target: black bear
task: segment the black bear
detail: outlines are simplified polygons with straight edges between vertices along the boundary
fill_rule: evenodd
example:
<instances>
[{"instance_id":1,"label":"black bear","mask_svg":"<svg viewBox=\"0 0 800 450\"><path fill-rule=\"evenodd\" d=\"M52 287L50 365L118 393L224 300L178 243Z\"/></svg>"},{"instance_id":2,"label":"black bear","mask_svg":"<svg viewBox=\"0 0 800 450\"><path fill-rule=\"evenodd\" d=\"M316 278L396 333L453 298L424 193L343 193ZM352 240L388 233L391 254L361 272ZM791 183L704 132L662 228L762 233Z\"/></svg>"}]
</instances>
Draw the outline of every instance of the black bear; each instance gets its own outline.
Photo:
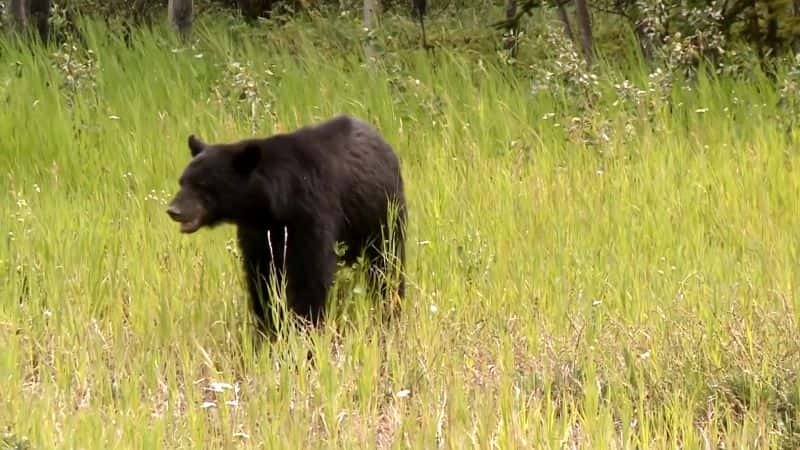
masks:
<instances>
[{"instance_id":1,"label":"black bear","mask_svg":"<svg viewBox=\"0 0 800 450\"><path fill-rule=\"evenodd\" d=\"M352 264L362 253L370 264L373 282L378 282L382 296L388 295L388 270L401 269L405 261L405 224L407 216L403 180L397 155L375 128L358 119L343 115L319 124L260 139L247 139L227 144L208 144L192 134L187 139L192 159L179 179L180 189L165 211L173 220L180 223L181 233L192 233L203 227L212 227L224 223L235 224L247 282L251 309L259 330L268 334L275 331L269 310L268 278L272 273L280 284L285 277L287 304L295 314L317 325L324 316L326 298L337 268L336 241L346 244L343 260ZM405 284L402 272L396 270L397 296L403 297Z\"/></svg>"}]
</instances>

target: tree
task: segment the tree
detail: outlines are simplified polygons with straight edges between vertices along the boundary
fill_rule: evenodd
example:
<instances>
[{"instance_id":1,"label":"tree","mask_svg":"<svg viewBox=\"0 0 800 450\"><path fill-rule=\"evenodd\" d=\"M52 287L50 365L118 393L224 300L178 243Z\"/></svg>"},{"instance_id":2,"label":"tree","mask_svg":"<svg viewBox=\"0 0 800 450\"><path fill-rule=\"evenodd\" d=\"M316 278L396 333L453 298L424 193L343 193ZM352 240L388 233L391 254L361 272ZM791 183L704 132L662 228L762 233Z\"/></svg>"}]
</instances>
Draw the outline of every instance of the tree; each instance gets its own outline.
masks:
<instances>
[{"instance_id":1,"label":"tree","mask_svg":"<svg viewBox=\"0 0 800 450\"><path fill-rule=\"evenodd\" d=\"M10 0L10 10L12 17L12 19L17 27L24 27L27 23L27 14L24 0Z\"/></svg>"},{"instance_id":2,"label":"tree","mask_svg":"<svg viewBox=\"0 0 800 450\"><path fill-rule=\"evenodd\" d=\"M800 33L796 32L793 39L793 48L796 55L800 53ZM800 0L793 0L793 14L796 21L800 19Z\"/></svg>"},{"instance_id":3,"label":"tree","mask_svg":"<svg viewBox=\"0 0 800 450\"><path fill-rule=\"evenodd\" d=\"M576 22L580 36L580 42L587 65L591 65L593 61L593 42L590 17L587 4L587 0L574 0L576 17Z\"/></svg>"},{"instance_id":4,"label":"tree","mask_svg":"<svg viewBox=\"0 0 800 450\"><path fill-rule=\"evenodd\" d=\"M50 0L11 0L10 5L11 14L16 27L20 30L24 30L31 24L35 25L42 42L47 42L49 38L49 28Z\"/></svg>"},{"instance_id":5,"label":"tree","mask_svg":"<svg viewBox=\"0 0 800 450\"><path fill-rule=\"evenodd\" d=\"M412 0L413 11L414 15L419 19L422 37L422 44L423 48L427 49L428 47L425 33L424 18L427 11L427 0ZM511 1L517 1L515 0L508 0Z\"/></svg>"},{"instance_id":6,"label":"tree","mask_svg":"<svg viewBox=\"0 0 800 450\"><path fill-rule=\"evenodd\" d=\"M512 57L516 57L518 52L517 34L518 30L514 27L508 27L506 30L507 35L504 44L505 49L510 49ZM513 20L517 13L517 0L506 0L505 9L505 16L507 21L513 21Z\"/></svg>"},{"instance_id":7,"label":"tree","mask_svg":"<svg viewBox=\"0 0 800 450\"><path fill-rule=\"evenodd\" d=\"M242 13L242 14L246 20L252 22L261 17L269 17L272 9L273 0L237 0L237 5Z\"/></svg>"},{"instance_id":8,"label":"tree","mask_svg":"<svg viewBox=\"0 0 800 450\"><path fill-rule=\"evenodd\" d=\"M564 32L567 37L570 41L574 42L574 36L568 14L565 6L565 2L559 1L556 4L558 15L564 26Z\"/></svg>"},{"instance_id":9,"label":"tree","mask_svg":"<svg viewBox=\"0 0 800 450\"><path fill-rule=\"evenodd\" d=\"M30 0L29 13L31 17L31 21L36 27L43 42L47 42L49 38L49 20L51 3L50 0Z\"/></svg>"},{"instance_id":10,"label":"tree","mask_svg":"<svg viewBox=\"0 0 800 450\"><path fill-rule=\"evenodd\" d=\"M591 65L593 60L593 42L590 18L588 9L587 0L574 0L576 12L576 20L580 37L580 45L583 51L587 64ZM527 0L518 7L518 9L515 1L513 12L507 5L505 19L491 24L496 28L517 29L521 18L526 15L531 13L532 10L543 6L545 0ZM549 0L557 9L558 14L564 25L564 31L567 37L574 42L575 39L565 7L569 0Z\"/></svg>"},{"instance_id":11,"label":"tree","mask_svg":"<svg viewBox=\"0 0 800 450\"><path fill-rule=\"evenodd\" d=\"M376 28L378 19L380 12L380 4L379 0L364 0L363 7L364 26L367 31L367 35L365 45L365 53L368 60L376 59L378 57L378 53L373 42L373 34Z\"/></svg>"},{"instance_id":12,"label":"tree","mask_svg":"<svg viewBox=\"0 0 800 450\"><path fill-rule=\"evenodd\" d=\"M191 31L193 8L193 0L168 0L168 8L169 20L182 36L187 36Z\"/></svg>"}]
</instances>

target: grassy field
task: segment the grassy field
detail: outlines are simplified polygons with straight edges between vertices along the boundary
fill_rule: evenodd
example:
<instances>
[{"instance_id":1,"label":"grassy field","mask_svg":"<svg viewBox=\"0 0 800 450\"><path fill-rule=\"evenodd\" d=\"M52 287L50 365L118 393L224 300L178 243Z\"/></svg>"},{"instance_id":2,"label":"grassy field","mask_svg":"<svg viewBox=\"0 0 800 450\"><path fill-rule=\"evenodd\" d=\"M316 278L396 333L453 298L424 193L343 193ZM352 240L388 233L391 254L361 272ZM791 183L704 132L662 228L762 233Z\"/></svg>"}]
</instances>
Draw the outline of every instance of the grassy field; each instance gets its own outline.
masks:
<instances>
[{"instance_id":1,"label":"grassy field","mask_svg":"<svg viewBox=\"0 0 800 450\"><path fill-rule=\"evenodd\" d=\"M642 68L623 73L610 69L594 83L562 81L563 90L532 90L531 68L506 66L493 54L441 49L433 56L408 50L386 54L384 67L362 67L359 44L334 25L294 26L273 34L249 35L205 22L196 26L196 46L179 46L163 30L138 33L131 47L95 23L87 29L88 54L80 47L30 50L0 42L0 168L2 172L0 270L0 438L3 448L594 448L795 448L800 446L800 337L798 327L800 148L779 104L779 86L754 72L744 81L700 75L696 82L669 81ZM343 270L332 303L337 316L323 331L309 335L295 333L254 355L247 342L246 298L231 226L184 236L163 211L189 158L185 136L195 132L211 143L288 130L345 112L375 123L401 155L410 206L408 296L398 326L384 329L375 321L357 280ZM593 109L581 109L579 89L591 89ZM317 351L314 367L304 359L309 348Z\"/></svg>"}]
</instances>

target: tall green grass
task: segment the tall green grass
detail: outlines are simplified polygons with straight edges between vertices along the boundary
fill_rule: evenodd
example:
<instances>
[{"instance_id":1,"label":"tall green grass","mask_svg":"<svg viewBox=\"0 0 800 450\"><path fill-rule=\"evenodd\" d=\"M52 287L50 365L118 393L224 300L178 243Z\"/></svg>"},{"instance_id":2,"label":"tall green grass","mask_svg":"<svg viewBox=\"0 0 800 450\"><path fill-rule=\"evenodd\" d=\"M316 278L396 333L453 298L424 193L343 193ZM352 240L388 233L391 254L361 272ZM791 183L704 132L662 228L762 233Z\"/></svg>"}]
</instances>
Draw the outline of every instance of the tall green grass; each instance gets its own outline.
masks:
<instances>
[{"instance_id":1,"label":"tall green grass","mask_svg":"<svg viewBox=\"0 0 800 450\"><path fill-rule=\"evenodd\" d=\"M800 188L798 146L782 124L775 85L757 74L743 81L701 75L697 83L679 83L659 94L640 93L643 103L617 101L619 72L599 81L593 110L581 110L574 97L556 92L532 93L524 69L505 67L490 56L440 49L434 57L410 50L387 54L385 66L370 69L360 62L358 40L323 20L253 36L209 19L198 24L194 47L173 42L166 30L137 31L131 47L94 21L85 24L88 57L79 46L63 70L64 48L27 50L6 40L0 49L0 164L7 192L0 197L3 243L0 247L0 425L4 444L44 448L758 448L793 448L800 444L797 270ZM231 226L182 236L163 210L189 157L185 136L193 132L214 143L287 130L345 112L375 123L401 156L410 210L406 301L398 326L382 329L356 280L341 279L333 303L338 315L324 330L307 336L295 333L256 354L248 345L246 296ZM647 80L645 71L626 75L641 87ZM308 349L315 349L314 366L305 361ZM215 381L235 385L211 390Z\"/></svg>"}]
</instances>

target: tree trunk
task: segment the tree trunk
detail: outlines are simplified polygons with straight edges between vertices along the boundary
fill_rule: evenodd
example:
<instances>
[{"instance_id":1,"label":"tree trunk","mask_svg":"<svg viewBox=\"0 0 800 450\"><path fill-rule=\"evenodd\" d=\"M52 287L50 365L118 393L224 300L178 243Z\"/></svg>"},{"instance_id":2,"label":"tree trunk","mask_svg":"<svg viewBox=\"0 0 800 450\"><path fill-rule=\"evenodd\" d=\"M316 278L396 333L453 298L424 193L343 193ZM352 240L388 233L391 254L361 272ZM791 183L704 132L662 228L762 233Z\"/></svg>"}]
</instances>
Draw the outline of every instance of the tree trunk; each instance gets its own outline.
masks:
<instances>
[{"instance_id":1,"label":"tree trunk","mask_svg":"<svg viewBox=\"0 0 800 450\"><path fill-rule=\"evenodd\" d=\"M505 15L507 20L513 20L517 13L517 1L515 0L507 0L506 3Z\"/></svg>"},{"instance_id":2,"label":"tree trunk","mask_svg":"<svg viewBox=\"0 0 800 450\"><path fill-rule=\"evenodd\" d=\"M512 57L516 57L518 53L518 44L517 40L518 34L517 26L508 26L506 31L507 35L504 40L504 48L510 50ZM512 23L517 14L517 0L506 0L505 11L506 20L510 23Z\"/></svg>"},{"instance_id":3,"label":"tree trunk","mask_svg":"<svg viewBox=\"0 0 800 450\"><path fill-rule=\"evenodd\" d=\"M37 29L42 42L47 42L49 38L49 26L50 0L29 0L29 11L31 23L35 25Z\"/></svg>"},{"instance_id":4,"label":"tree trunk","mask_svg":"<svg viewBox=\"0 0 800 450\"><path fill-rule=\"evenodd\" d=\"M557 9L559 18L563 22L564 26L564 32L567 37L570 41L574 43L575 41L573 32L565 6L565 2L557 1Z\"/></svg>"},{"instance_id":5,"label":"tree trunk","mask_svg":"<svg viewBox=\"0 0 800 450\"><path fill-rule=\"evenodd\" d=\"M9 6L13 22L16 29L21 32L26 29L31 24L35 25L42 42L46 42L49 37L49 26L50 0L11 0Z\"/></svg>"},{"instance_id":6,"label":"tree trunk","mask_svg":"<svg viewBox=\"0 0 800 450\"><path fill-rule=\"evenodd\" d=\"M256 21L260 17L269 17L272 9L272 0L238 0L237 3L243 15L247 21L252 22Z\"/></svg>"},{"instance_id":7,"label":"tree trunk","mask_svg":"<svg viewBox=\"0 0 800 450\"><path fill-rule=\"evenodd\" d=\"M778 27L779 29L777 14L772 4L768 3L766 5L767 14L766 21L766 29L764 39L769 51L771 52L771 57L778 53L780 45L780 40L778 36Z\"/></svg>"},{"instance_id":8,"label":"tree trunk","mask_svg":"<svg viewBox=\"0 0 800 450\"><path fill-rule=\"evenodd\" d=\"M191 31L193 10L193 0L168 0L168 13L170 22L178 31L183 37L188 36Z\"/></svg>"},{"instance_id":9,"label":"tree trunk","mask_svg":"<svg viewBox=\"0 0 800 450\"><path fill-rule=\"evenodd\" d=\"M795 30L793 34L794 35L793 40L793 48L796 55L800 53L800 32L797 31L797 25L795 25ZM800 20L800 0L793 0L793 11L795 20Z\"/></svg>"},{"instance_id":10,"label":"tree trunk","mask_svg":"<svg viewBox=\"0 0 800 450\"><path fill-rule=\"evenodd\" d=\"M27 23L27 15L26 0L11 0L9 6L13 21L18 29L24 28Z\"/></svg>"},{"instance_id":11,"label":"tree trunk","mask_svg":"<svg viewBox=\"0 0 800 450\"><path fill-rule=\"evenodd\" d=\"M380 12L380 5L379 0L364 0L363 9L364 26L367 30L368 34L365 44L365 53L368 60L376 59L378 55L377 50L372 41L373 40L372 36L377 26L378 19Z\"/></svg>"},{"instance_id":12,"label":"tree trunk","mask_svg":"<svg viewBox=\"0 0 800 450\"><path fill-rule=\"evenodd\" d=\"M749 40L756 48L756 53L760 62L763 62L764 58L764 52L760 27L759 27L757 10L753 9L747 15L745 25L745 32Z\"/></svg>"},{"instance_id":13,"label":"tree trunk","mask_svg":"<svg viewBox=\"0 0 800 450\"><path fill-rule=\"evenodd\" d=\"M419 20L422 38L422 45L423 49L427 49L427 41L426 37L424 20L427 9L427 0L414 0L412 1L414 13Z\"/></svg>"},{"instance_id":14,"label":"tree trunk","mask_svg":"<svg viewBox=\"0 0 800 450\"><path fill-rule=\"evenodd\" d=\"M587 0L575 0L576 16L576 22L579 29L581 46L582 47L587 64L591 66L593 62L593 44L590 17L587 5Z\"/></svg>"}]
</instances>

